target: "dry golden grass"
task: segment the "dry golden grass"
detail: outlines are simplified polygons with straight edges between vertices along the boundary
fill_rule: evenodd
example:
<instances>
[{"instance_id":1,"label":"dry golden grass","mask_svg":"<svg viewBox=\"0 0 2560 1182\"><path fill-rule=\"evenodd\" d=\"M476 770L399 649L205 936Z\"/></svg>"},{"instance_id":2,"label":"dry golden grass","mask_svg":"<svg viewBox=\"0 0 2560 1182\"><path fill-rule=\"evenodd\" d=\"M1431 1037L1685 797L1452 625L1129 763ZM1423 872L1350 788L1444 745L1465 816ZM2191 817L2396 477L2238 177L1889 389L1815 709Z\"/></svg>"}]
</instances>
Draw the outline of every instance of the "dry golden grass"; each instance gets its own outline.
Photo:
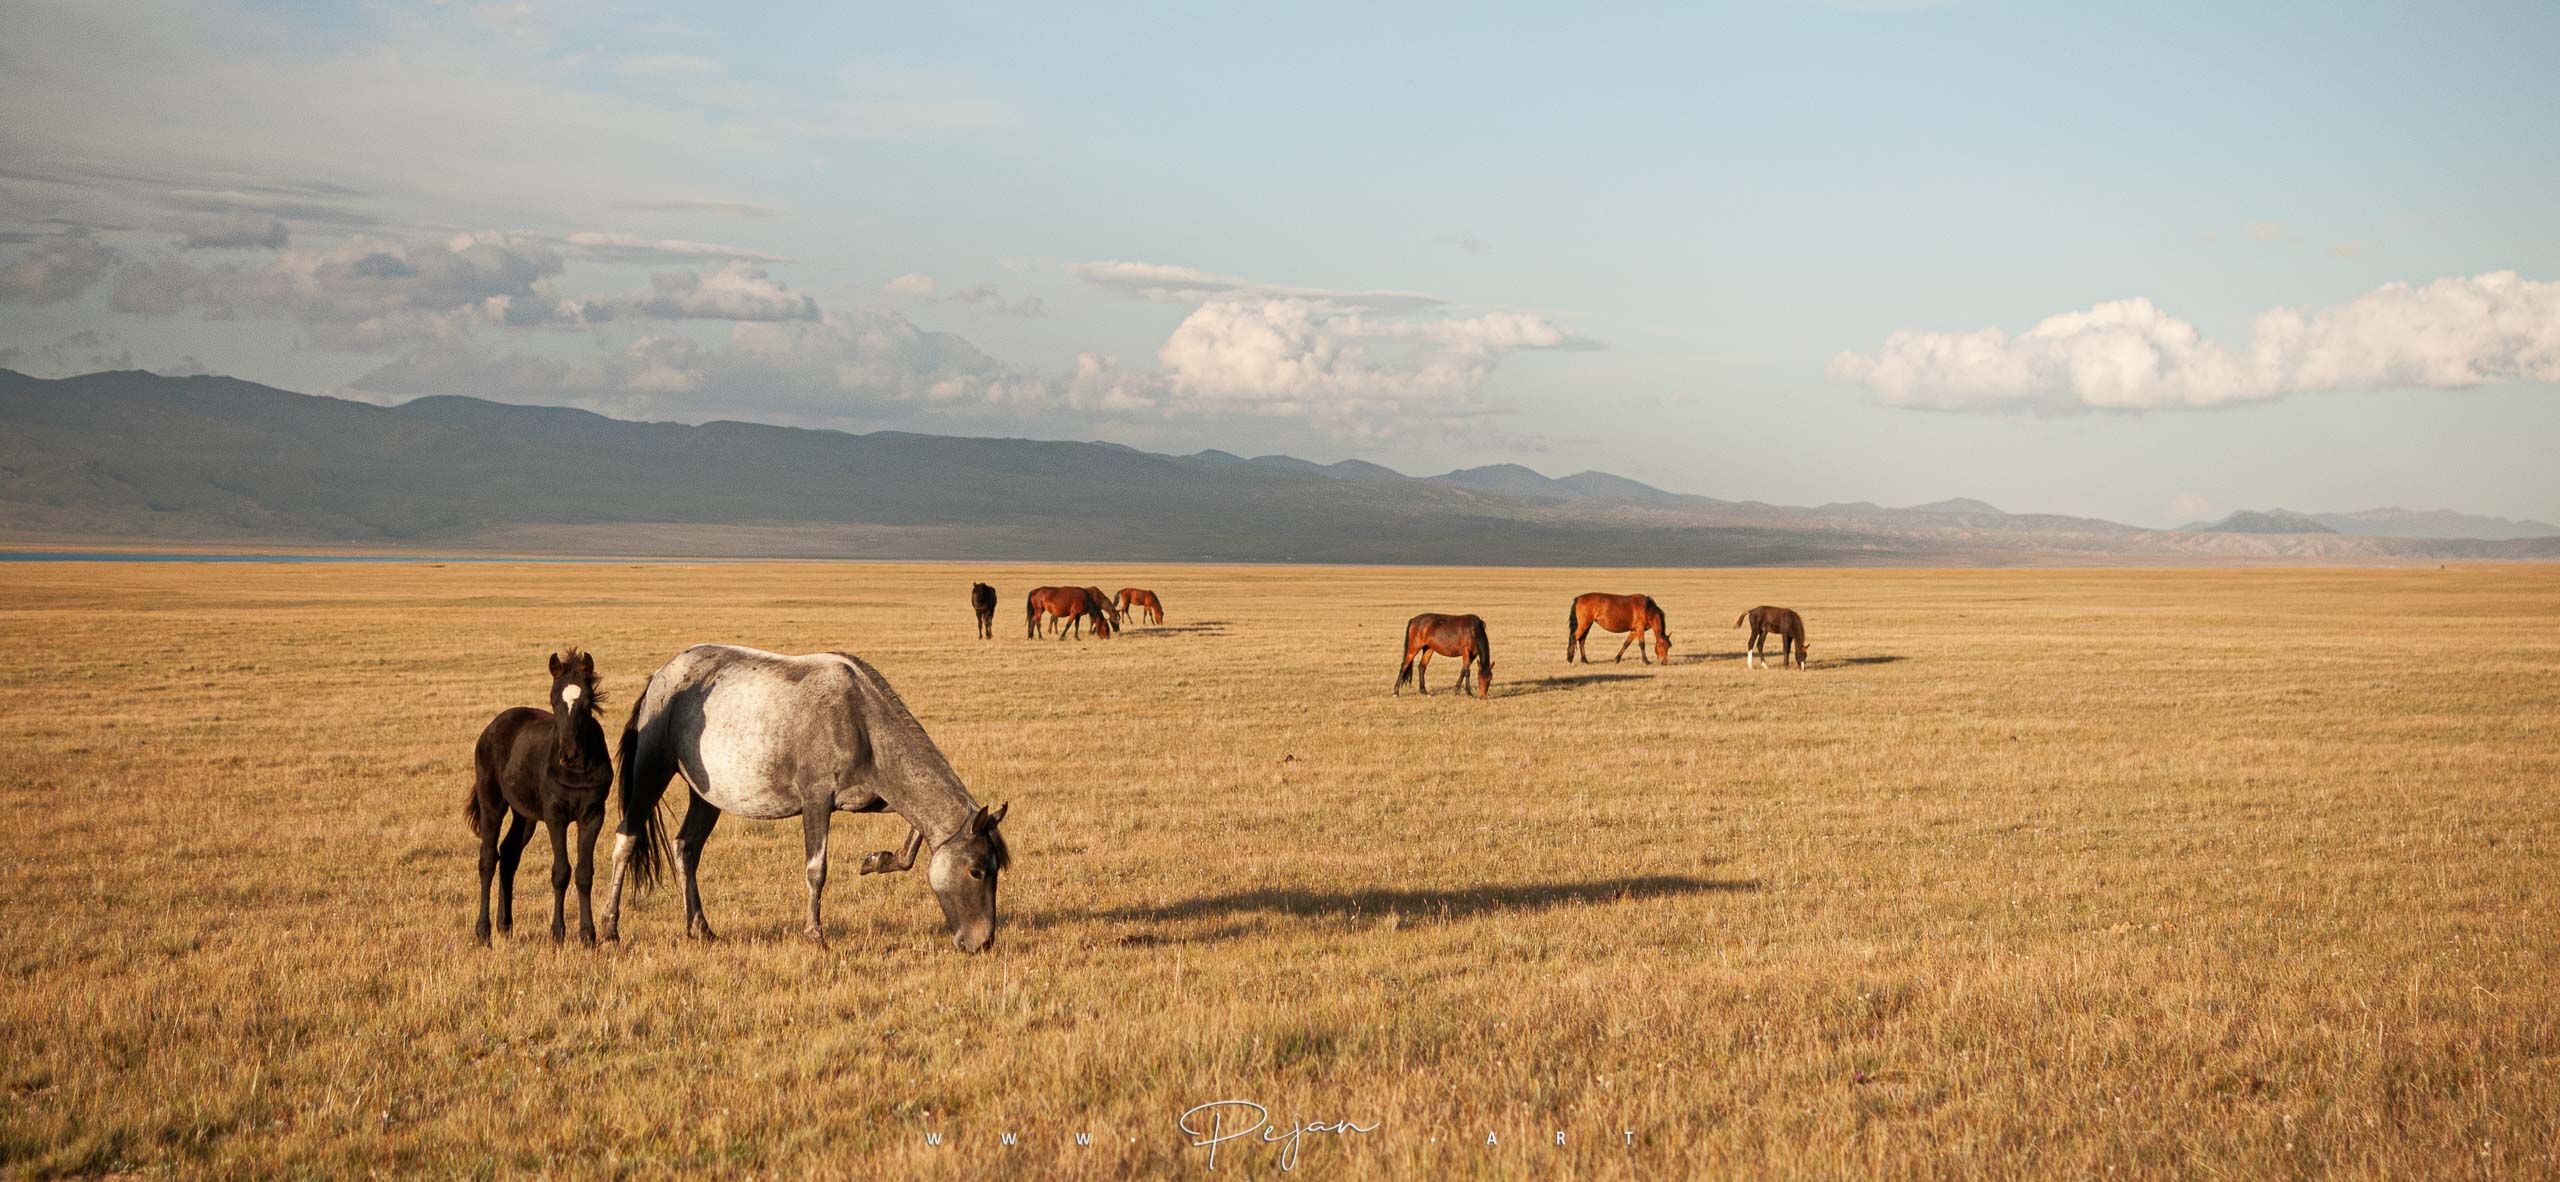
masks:
<instances>
[{"instance_id":1,"label":"dry golden grass","mask_svg":"<svg viewBox=\"0 0 2560 1182\"><path fill-rule=\"evenodd\" d=\"M820 565L0 566L5 744L0 1164L13 1173L1102 1176L1202 1172L1174 1120L1194 1103L1249 1097L1280 1119L1377 1122L1374 1134L1308 1137L1297 1176L2505 1176L2560 1171L2560 1021L2552 785L2560 765L2560 570L2095 572L1035 569ZM797 826L729 820L705 859L706 902L724 943L687 945L669 893L641 901L617 950L550 946L543 846L528 852L515 941L471 946L474 846L459 817L474 736L497 709L539 699L544 653L570 640L595 649L619 720L645 674L689 642L860 652L892 678L983 801L1012 801L1004 931L990 956L953 952L920 875L858 878L853 863L904 833L891 819L839 817L828 950L803 943ZM1497 653L1494 699L1389 697L1402 620L1419 609L1485 614ZM1159 589L1173 626L1100 643L1024 641L1016 613L1028 585L1064 581ZM1673 618L1673 666L1562 666L1564 606L1591 588L1652 592ZM1743 670L1733 615L1760 601L1803 610L1817 660L1807 673ZM997 641L972 640L964 590L978 576L1004 592ZM1232 1142L1221 1172L1275 1175L1273 1146Z\"/></svg>"}]
</instances>

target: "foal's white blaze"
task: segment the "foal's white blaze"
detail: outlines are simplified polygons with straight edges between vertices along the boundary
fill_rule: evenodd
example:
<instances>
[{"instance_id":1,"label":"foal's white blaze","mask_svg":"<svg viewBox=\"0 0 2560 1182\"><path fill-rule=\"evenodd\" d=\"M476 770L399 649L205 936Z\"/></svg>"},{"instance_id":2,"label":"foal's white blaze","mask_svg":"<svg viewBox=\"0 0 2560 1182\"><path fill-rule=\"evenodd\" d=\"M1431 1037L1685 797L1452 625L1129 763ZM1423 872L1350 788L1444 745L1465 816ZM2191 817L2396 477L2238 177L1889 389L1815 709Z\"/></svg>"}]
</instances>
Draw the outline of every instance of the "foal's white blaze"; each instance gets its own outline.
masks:
<instances>
[{"instance_id":1,"label":"foal's white blaze","mask_svg":"<svg viewBox=\"0 0 2560 1182\"><path fill-rule=\"evenodd\" d=\"M574 708L583 694L582 688L573 684L564 686L561 691L564 707Z\"/></svg>"}]
</instances>

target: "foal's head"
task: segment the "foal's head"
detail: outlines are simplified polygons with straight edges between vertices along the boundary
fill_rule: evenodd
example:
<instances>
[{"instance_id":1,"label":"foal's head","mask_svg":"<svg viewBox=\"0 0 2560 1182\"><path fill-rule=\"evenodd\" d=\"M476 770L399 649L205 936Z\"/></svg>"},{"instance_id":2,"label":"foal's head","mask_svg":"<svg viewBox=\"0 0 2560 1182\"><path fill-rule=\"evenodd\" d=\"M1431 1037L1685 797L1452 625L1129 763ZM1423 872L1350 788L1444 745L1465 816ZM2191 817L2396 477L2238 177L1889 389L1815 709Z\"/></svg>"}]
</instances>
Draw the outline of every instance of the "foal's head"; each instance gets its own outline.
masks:
<instances>
[{"instance_id":1,"label":"foal's head","mask_svg":"<svg viewBox=\"0 0 2560 1182\"><path fill-rule=\"evenodd\" d=\"M1009 802L991 811L981 806L963 829L934 848L928 868L928 880L944 913L956 946L964 953L975 954L993 945L997 926L997 890L999 877L1009 863L1009 853L998 827L1009 808Z\"/></svg>"},{"instance_id":2,"label":"foal's head","mask_svg":"<svg viewBox=\"0 0 2560 1182\"><path fill-rule=\"evenodd\" d=\"M601 702L593 656L574 647L568 649L565 657L559 653L551 654L549 666L553 681L549 702L555 716L568 721L585 717Z\"/></svg>"}]
</instances>

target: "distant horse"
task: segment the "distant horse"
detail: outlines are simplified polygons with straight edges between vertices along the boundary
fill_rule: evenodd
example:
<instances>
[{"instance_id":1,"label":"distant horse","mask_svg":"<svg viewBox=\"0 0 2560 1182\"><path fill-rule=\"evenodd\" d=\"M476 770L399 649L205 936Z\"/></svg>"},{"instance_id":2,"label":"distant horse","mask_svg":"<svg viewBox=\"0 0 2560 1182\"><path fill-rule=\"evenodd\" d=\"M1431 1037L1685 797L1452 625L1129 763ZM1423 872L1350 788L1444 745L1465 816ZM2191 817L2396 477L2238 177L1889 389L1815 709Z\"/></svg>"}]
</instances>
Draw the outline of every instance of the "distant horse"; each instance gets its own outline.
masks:
<instances>
[{"instance_id":1,"label":"distant horse","mask_svg":"<svg viewBox=\"0 0 2560 1182\"><path fill-rule=\"evenodd\" d=\"M1027 638L1041 637L1044 620L1052 616L1063 624L1074 623L1080 636L1083 619L1092 618L1096 639L1110 639L1113 611L1097 590L1086 588L1039 587L1030 592L1026 599ZM1067 628L1061 627L1057 638L1066 639Z\"/></svg>"},{"instance_id":2,"label":"distant horse","mask_svg":"<svg viewBox=\"0 0 2560 1182\"><path fill-rule=\"evenodd\" d=\"M993 586L983 583L973 583L970 595L972 606L976 616L978 634L981 639L992 638L992 624L997 603L997 594Z\"/></svg>"},{"instance_id":3,"label":"distant horse","mask_svg":"<svg viewBox=\"0 0 2560 1182\"><path fill-rule=\"evenodd\" d=\"M997 926L997 885L1010 857L998 827L1007 810L980 807L907 707L872 666L843 652L791 657L733 646L702 645L685 650L650 676L621 738L622 800L603 930L606 939L615 939L626 869L640 888L653 883L668 852L683 894L689 936L714 939L702 909L696 873L706 841L723 812L768 820L802 818L808 893L806 936L823 944L822 908L831 813L896 811L912 828L900 853L874 851L861 863L861 874L906 871L929 844L928 877L956 947L972 955L992 945ZM657 805L678 771L689 787L689 806L669 851Z\"/></svg>"},{"instance_id":4,"label":"distant horse","mask_svg":"<svg viewBox=\"0 0 2560 1182\"><path fill-rule=\"evenodd\" d=\"M1116 632L1122 629L1123 615L1111 598L1105 595L1098 587L1090 586L1084 588L1089 598L1097 607L1101 615L1106 616L1111 629Z\"/></svg>"},{"instance_id":5,"label":"distant horse","mask_svg":"<svg viewBox=\"0 0 2560 1182\"><path fill-rule=\"evenodd\" d=\"M1586 636L1595 625L1608 632L1628 634L1613 662L1621 661L1629 646L1635 646L1641 660L1651 664L1656 658L1667 664L1671 642L1667 630L1667 617L1649 595L1618 595L1594 592L1578 596L1569 608L1568 643L1565 658L1570 664L1579 652L1584 663L1589 663ZM1640 643L1649 629L1656 637L1654 657L1647 657Z\"/></svg>"},{"instance_id":6,"label":"distant horse","mask_svg":"<svg viewBox=\"0 0 2560 1182\"><path fill-rule=\"evenodd\" d=\"M602 703L592 656L573 647L550 658L550 710L516 706L497 715L483 731L476 745L474 780L462 812L480 842L479 870L480 902L474 937L486 946L493 930L489 894L493 873L498 877L496 932L512 934L513 879L535 823L547 827L553 856L551 883L554 899L551 937L556 943L565 939L564 894L573 876L565 827L574 821L579 829L574 875L579 894L581 939L591 945L597 940L591 905L592 856L612 778L611 755L593 711Z\"/></svg>"},{"instance_id":7,"label":"distant horse","mask_svg":"<svg viewBox=\"0 0 2560 1182\"><path fill-rule=\"evenodd\" d=\"M1794 610L1760 605L1745 612L1737 619L1735 627L1739 628L1748 622L1751 632L1746 651L1746 668L1756 659L1760 665L1767 665L1764 649L1765 638L1773 633L1782 638L1782 664L1791 660L1798 670L1802 669L1809 653L1803 621Z\"/></svg>"},{"instance_id":8,"label":"distant horse","mask_svg":"<svg viewBox=\"0 0 2560 1182\"><path fill-rule=\"evenodd\" d=\"M1160 625L1164 622L1163 610L1158 596L1153 591L1137 588L1122 588L1115 599L1115 605L1122 614L1141 613L1145 623Z\"/></svg>"},{"instance_id":9,"label":"distant horse","mask_svg":"<svg viewBox=\"0 0 2560 1182\"><path fill-rule=\"evenodd\" d=\"M1405 682L1413 680L1420 692L1427 696L1427 667L1433 653L1457 658L1462 662L1457 691L1463 695L1467 689L1471 665L1480 675L1476 680L1480 699L1489 697L1492 668L1488 633L1482 620L1476 615L1446 615L1427 613L1415 616L1409 621L1405 638L1403 661L1394 690L1399 695ZM1416 664L1416 654L1420 654L1420 668Z\"/></svg>"}]
</instances>

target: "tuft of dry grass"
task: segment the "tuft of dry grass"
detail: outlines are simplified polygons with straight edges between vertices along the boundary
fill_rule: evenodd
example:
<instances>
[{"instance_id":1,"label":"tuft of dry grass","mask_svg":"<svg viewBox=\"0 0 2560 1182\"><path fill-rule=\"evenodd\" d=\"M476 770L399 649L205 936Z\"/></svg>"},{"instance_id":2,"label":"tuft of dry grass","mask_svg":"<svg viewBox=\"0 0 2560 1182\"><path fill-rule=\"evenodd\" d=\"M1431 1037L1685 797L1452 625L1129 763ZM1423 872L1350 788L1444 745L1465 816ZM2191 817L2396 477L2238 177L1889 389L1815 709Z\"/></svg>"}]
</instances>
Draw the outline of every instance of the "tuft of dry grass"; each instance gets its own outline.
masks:
<instances>
[{"instance_id":1,"label":"tuft of dry grass","mask_svg":"<svg viewBox=\"0 0 2560 1182\"><path fill-rule=\"evenodd\" d=\"M0 861L0 1168L14 1174L1126 1177L1203 1171L1177 1120L1193 1104L1251 1098L1280 1122L1352 1120L1377 1131L1303 1137L1297 1176L2508 1176L2560 1172L2554 777L2560 770L2560 570L2006 571L1595 571L809 564L220 566L0 565L6 861ZM856 877L859 856L904 834L893 818L838 817L827 950L801 942L798 827L729 819L712 840L703 889L721 944L686 944L670 894L640 900L616 949L550 946L544 844L527 852L515 940L473 947L474 846L459 816L477 731L498 709L540 700L544 657L565 637L592 648L620 714L649 670L695 641L861 653L893 680L983 801L1012 801L1003 931L989 956L953 952L920 875ZM1492 701L1390 696L1404 619L1421 610L1484 614L1496 653ZM1652 593L1672 619L1673 664L1563 666L1563 613L1587 589ZM1019 597L1037 583L1156 588L1171 622L1097 643L1023 640ZM1803 611L1815 659L1807 672L1742 669L1734 614L1762 602ZM1221 1147L1220 1172L1276 1176L1280 1147L1250 1137ZM979 578L1002 591L998 640L975 641L965 592Z\"/></svg>"}]
</instances>

